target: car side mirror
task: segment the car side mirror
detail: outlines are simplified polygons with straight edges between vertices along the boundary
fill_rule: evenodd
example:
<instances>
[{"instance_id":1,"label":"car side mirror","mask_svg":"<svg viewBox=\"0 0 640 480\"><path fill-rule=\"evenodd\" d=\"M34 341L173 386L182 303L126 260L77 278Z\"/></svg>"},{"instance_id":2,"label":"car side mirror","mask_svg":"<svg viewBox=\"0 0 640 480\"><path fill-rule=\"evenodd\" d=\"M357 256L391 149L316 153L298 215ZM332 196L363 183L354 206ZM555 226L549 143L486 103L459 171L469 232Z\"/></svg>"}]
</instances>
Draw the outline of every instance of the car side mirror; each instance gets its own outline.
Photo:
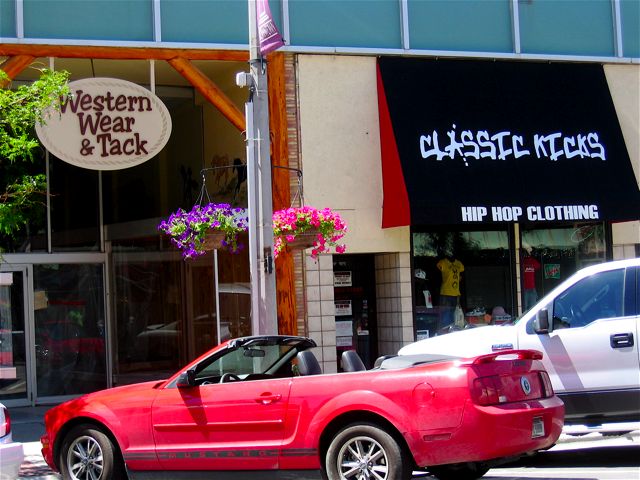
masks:
<instances>
[{"instance_id":1,"label":"car side mirror","mask_svg":"<svg viewBox=\"0 0 640 480\"><path fill-rule=\"evenodd\" d=\"M533 330L538 334L546 334L551 332L552 328L549 321L549 316L547 308L541 308L537 313L536 317L533 322Z\"/></svg>"},{"instance_id":2,"label":"car side mirror","mask_svg":"<svg viewBox=\"0 0 640 480\"><path fill-rule=\"evenodd\" d=\"M190 388L196 386L195 377L195 371L191 369L180 374L177 380L176 384L177 388Z\"/></svg>"}]
</instances>

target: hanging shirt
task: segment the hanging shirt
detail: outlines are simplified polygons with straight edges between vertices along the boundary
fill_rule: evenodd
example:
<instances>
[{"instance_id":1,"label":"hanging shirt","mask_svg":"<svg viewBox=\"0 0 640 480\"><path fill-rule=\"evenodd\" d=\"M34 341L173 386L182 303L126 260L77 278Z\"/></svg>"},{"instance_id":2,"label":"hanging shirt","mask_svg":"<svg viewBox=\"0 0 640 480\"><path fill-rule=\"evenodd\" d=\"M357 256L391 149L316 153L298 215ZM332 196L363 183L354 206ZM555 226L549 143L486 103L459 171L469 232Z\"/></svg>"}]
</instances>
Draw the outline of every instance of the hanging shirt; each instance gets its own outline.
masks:
<instances>
[{"instance_id":1,"label":"hanging shirt","mask_svg":"<svg viewBox=\"0 0 640 480\"><path fill-rule=\"evenodd\" d=\"M463 264L457 259L452 262L446 258L442 258L437 264L437 268L441 271L442 277L442 281L440 289L440 294L450 296L460 296L460 275L464 270Z\"/></svg>"},{"instance_id":2,"label":"hanging shirt","mask_svg":"<svg viewBox=\"0 0 640 480\"><path fill-rule=\"evenodd\" d=\"M535 258L528 256L523 259L522 263L523 273L523 286L525 290L532 289L536 289L535 282L535 272L540 269L541 265Z\"/></svg>"}]
</instances>

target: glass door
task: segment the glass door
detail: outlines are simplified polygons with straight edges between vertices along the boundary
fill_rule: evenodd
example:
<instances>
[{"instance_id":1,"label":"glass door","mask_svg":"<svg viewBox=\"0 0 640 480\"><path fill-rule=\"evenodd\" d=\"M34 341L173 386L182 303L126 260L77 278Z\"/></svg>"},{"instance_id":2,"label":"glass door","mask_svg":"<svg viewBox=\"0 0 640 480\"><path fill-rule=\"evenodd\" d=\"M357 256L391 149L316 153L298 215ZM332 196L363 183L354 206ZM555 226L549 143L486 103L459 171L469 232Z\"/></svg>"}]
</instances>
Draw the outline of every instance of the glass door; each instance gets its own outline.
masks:
<instances>
[{"instance_id":1,"label":"glass door","mask_svg":"<svg viewBox=\"0 0 640 480\"><path fill-rule=\"evenodd\" d=\"M49 264L33 265L33 298L35 353L35 379L37 386L37 403L56 402L107 387L106 350L106 321L103 265L99 263Z\"/></svg>"},{"instance_id":2,"label":"glass door","mask_svg":"<svg viewBox=\"0 0 640 480\"><path fill-rule=\"evenodd\" d=\"M30 350L26 348L27 344L29 323L28 318L29 307L27 281L27 266L13 266L5 264L1 266L0 273L0 401L9 406L20 406L30 404L32 398L31 389L33 384L29 381L31 364L29 357Z\"/></svg>"}]
</instances>

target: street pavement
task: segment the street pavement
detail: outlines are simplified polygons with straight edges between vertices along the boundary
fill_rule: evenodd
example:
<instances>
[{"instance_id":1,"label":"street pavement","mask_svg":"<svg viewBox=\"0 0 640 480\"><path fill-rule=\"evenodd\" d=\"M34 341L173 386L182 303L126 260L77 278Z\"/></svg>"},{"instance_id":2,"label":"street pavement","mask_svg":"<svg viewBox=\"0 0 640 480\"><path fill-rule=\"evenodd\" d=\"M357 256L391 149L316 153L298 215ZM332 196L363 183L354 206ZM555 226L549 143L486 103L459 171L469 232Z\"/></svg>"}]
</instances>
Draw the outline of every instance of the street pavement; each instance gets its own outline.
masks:
<instances>
[{"instance_id":1,"label":"street pavement","mask_svg":"<svg viewBox=\"0 0 640 480\"><path fill-rule=\"evenodd\" d=\"M19 479L38 480L57 480L62 479L60 475L53 473L45 462L40 451L41 446L39 442L28 442L23 444L25 456L25 459L21 467L19 474Z\"/></svg>"},{"instance_id":2,"label":"street pavement","mask_svg":"<svg viewBox=\"0 0 640 480\"><path fill-rule=\"evenodd\" d=\"M607 471L613 467L619 467L615 457L609 454L611 448L625 449L631 448L640 452L640 429L624 435L604 436L595 432L580 436L562 435L557 445L544 454L490 470L484 478L489 479L525 479L549 478L550 471L545 468L553 468L553 478L580 479L597 479L617 478L627 480L640 480L640 461L622 467L615 476L608 476ZM36 407L32 408L15 408L11 410L13 439L24 444L25 460L21 468L18 480L61 480L60 476L49 469L41 455L39 438L44 432L43 416L48 407ZM609 448L606 455L597 460L595 453ZM427 480L434 478L424 474L413 477ZM566 467L566 472L562 472L562 467Z\"/></svg>"},{"instance_id":3,"label":"street pavement","mask_svg":"<svg viewBox=\"0 0 640 480\"><path fill-rule=\"evenodd\" d=\"M492 469L486 474L483 480L535 480L539 479L554 480L640 480L640 430L619 435L602 435L598 433L592 433L582 436L561 436L561 441L553 448L529 458L523 458L516 462Z\"/></svg>"}]
</instances>

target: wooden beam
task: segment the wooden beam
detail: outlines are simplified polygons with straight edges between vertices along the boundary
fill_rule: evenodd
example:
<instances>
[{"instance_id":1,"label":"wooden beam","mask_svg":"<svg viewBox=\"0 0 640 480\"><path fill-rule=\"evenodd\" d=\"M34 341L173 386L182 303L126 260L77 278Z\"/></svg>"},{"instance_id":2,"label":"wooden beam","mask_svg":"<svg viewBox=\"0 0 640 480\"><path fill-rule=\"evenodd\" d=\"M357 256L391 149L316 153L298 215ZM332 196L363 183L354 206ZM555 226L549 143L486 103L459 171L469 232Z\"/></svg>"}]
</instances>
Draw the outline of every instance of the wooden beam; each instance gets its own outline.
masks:
<instances>
[{"instance_id":1,"label":"wooden beam","mask_svg":"<svg viewBox=\"0 0 640 480\"><path fill-rule=\"evenodd\" d=\"M30 55L17 55L8 59L0 65L0 69L2 69L8 76L11 79L15 78L21 71L32 63L34 59L34 57ZM5 88L9 83L8 81L0 82L0 88Z\"/></svg>"},{"instance_id":2,"label":"wooden beam","mask_svg":"<svg viewBox=\"0 0 640 480\"><path fill-rule=\"evenodd\" d=\"M167 60L179 57L193 60L248 61L249 57L248 51L202 49L178 49L149 47L83 46L32 44L0 44L0 56L28 55L38 57L76 58L111 59L136 60Z\"/></svg>"},{"instance_id":3,"label":"wooden beam","mask_svg":"<svg viewBox=\"0 0 640 480\"><path fill-rule=\"evenodd\" d=\"M177 58L169 59L168 63L182 75L187 80L237 128L242 132L246 130L246 124L244 115L240 109L226 96L223 91L200 70L187 59L179 57Z\"/></svg>"}]
</instances>

